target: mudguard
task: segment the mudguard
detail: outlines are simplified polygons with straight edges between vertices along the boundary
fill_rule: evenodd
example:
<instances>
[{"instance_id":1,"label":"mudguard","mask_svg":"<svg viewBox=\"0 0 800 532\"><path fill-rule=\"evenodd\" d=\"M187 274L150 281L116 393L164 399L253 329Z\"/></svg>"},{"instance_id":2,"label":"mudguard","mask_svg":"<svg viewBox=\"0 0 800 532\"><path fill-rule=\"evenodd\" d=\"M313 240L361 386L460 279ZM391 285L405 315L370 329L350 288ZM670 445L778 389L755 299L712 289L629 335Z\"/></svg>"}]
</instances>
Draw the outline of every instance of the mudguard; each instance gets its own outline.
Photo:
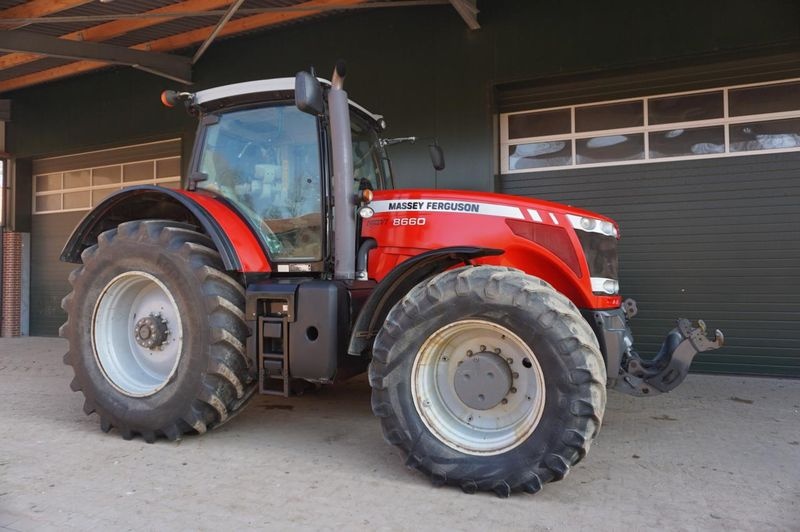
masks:
<instances>
[{"instance_id":1,"label":"mudguard","mask_svg":"<svg viewBox=\"0 0 800 532\"><path fill-rule=\"evenodd\" d=\"M217 200L213 196L149 185L142 185L123 189L107 198L85 216L73 232L61 253L60 261L80 264L82 251L96 242L99 234L124 222L145 219L165 219L194 224L211 238L227 270L245 272L270 272L271 268L267 254L260 242L248 225L229 203Z\"/></svg>"},{"instance_id":2,"label":"mudguard","mask_svg":"<svg viewBox=\"0 0 800 532\"><path fill-rule=\"evenodd\" d=\"M379 330L392 307L412 288L424 280L436 274L459 264L466 263L477 258L504 254L504 250L489 248L461 246L442 248L422 253L399 264L386 275L373 291L359 313L353 328L348 349L348 355L361 356L368 352Z\"/></svg>"}]
</instances>

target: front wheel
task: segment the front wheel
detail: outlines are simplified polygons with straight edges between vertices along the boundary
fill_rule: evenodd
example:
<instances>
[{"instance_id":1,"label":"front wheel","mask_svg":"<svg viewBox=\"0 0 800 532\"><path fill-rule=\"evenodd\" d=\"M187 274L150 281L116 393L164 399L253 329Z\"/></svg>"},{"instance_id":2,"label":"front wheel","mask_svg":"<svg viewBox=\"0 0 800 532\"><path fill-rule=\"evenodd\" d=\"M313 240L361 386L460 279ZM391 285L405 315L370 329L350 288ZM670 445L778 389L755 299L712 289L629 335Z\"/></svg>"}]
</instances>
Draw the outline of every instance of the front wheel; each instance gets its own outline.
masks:
<instances>
[{"instance_id":1,"label":"front wheel","mask_svg":"<svg viewBox=\"0 0 800 532\"><path fill-rule=\"evenodd\" d=\"M605 367L593 332L572 303L543 281L515 270L485 266L449 270L414 288L392 310L376 340L370 370L373 412L381 419L385 438L406 453L408 465L427 474L436 484L458 485L466 492L491 491L505 497L514 491L538 492L545 482L561 479L585 455L600 426L605 404Z\"/></svg>"}]
</instances>

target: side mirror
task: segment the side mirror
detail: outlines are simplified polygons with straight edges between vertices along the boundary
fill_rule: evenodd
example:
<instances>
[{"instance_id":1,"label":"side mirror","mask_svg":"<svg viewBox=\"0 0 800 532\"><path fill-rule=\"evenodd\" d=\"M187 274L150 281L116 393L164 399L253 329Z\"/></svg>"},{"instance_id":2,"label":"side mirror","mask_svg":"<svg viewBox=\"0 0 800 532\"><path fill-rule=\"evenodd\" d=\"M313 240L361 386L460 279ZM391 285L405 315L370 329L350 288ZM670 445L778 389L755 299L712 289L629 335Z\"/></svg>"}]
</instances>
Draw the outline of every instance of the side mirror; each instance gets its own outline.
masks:
<instances>
[{"instance_id":1,"label":"side mirror","mask_svg":"<svg viewBox=\"0 0 800 532\"><path fill-rule=\"evenodd\" d=\"M319 82L313 75L308 72L303 71L297 73L295 79L295 103L297 108L302 112L318 116L324 114L323 93L322 88Z\"/></svg>"},{"instance_id":2,"label":"side mirror","mask_svg":"<svg viewBox=\"0 0 800 532\"><path fill-rule=\"evenodd\" d=\"M445 167L445 161L443 151L441 147L437 144L432 144L434 145L429 145L430 156L432 164L436 171L442 171Z\"/></svg>"}]
</instances>

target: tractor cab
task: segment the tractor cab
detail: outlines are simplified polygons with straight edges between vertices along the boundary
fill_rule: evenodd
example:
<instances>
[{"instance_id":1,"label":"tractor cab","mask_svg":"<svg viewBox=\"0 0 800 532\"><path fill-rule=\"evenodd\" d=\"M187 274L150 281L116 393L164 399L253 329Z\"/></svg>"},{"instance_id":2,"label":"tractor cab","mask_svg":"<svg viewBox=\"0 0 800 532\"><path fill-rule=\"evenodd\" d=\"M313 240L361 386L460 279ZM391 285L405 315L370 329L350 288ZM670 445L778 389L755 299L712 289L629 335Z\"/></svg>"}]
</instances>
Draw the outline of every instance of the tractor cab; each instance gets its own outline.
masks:
<instances>
[{"instance_id":1,"label":"tractor cab","mask_svg":"<svg viewBox=\"0 0 800 532\"><path fill-rule=\"evenodd\" d=\"M332 225L331 194L333 187L329 121L322 116L302 111L294 104L295 78L240 83L193 94L190 105L201 117L190 173L190 189L204 191L232 204L258 236L274 262L301 262L309 265L310 272L322 270L327 253L332 247L328 239ZM380 134L384 123L382 118L351 102L349 106L354 180L360 189L378 190L392 187L391 167ZM320 79L320 87L330 86L329 82Z\"/></svg>"}]
</instances>

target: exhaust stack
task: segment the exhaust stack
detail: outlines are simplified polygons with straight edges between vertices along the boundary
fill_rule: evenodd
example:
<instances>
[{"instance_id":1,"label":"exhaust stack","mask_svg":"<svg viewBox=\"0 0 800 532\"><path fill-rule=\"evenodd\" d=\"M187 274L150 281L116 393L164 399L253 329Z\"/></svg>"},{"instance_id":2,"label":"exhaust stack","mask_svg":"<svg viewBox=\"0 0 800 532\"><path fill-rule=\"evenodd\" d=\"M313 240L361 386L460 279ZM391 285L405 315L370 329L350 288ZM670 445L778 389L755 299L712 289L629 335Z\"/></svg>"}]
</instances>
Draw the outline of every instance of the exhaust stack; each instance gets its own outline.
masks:
<instances>
[{"instance_id":1,"label":"exhaust stack","mask_svg":"<svg viewBox=\"0 0 800 532\"><path fill-rule=\"evenodd\" d=\"M328 93L328 106L330 121L333 167L334 227L334 250L335 254L334 279L355 279L356 247L356 238L355 195L351 129L347 91L343 89L345 74L345 62L339 61L336 65L332 78L331 88Z\"/></svg>"}]
</instances>

